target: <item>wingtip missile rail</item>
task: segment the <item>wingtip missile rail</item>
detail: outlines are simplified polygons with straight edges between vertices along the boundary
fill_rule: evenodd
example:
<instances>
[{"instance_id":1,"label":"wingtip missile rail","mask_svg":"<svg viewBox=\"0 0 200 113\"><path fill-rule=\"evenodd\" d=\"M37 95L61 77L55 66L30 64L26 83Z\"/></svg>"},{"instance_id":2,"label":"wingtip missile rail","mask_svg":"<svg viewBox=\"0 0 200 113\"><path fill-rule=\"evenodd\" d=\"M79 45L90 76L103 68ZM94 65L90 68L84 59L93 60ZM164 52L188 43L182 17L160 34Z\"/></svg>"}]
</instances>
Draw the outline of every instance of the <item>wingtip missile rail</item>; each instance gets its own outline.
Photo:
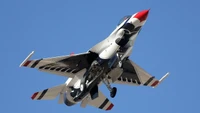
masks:
<instances>
[{"instance_id":1,"label":"wingtip missile rail","mask_svg":"<svg viewBox=\"0 0 200 113\"><path fill-rule=\"evenodd\" d=\"M32 51L26 58L20 65L19 67L21 67L31 58L34 53L34 51Z\"/></svg>"},{"instance_id":2,"label":"wingtip missile rail","mask_svg":"<svg viewBox=\"0 0 200 113\"><path fill-rule=\"evenodd\" d=\"M154 88L158 86L170 73L168 72L159 80L157 85L152 88Z\"/></svg>"}]
</instances>

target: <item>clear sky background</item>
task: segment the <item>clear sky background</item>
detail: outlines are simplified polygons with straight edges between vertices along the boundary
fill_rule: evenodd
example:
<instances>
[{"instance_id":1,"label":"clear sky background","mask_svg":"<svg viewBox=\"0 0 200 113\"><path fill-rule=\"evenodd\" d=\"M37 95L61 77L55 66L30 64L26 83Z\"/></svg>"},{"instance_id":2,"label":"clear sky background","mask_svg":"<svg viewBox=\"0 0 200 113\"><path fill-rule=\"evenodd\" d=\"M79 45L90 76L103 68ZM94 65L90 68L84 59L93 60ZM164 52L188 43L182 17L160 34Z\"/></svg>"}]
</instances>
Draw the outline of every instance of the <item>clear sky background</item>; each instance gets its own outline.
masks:
<instances>
[{"instance_id":1,"label":"clear sky background","mask_svg":"<svg viewBox=\"0 0 200 113\"><path fill-rule=\"evenodd\" d=\"M100 89L106 94L115 105L110 113L199 113L200 101L200 87L199 82L200 76L199 72L200 56L200 38L199 34L200 18L200 9L198 0L111 0L61 0L57 1L49 0L0 0L0 48L1 54L0 58L1 62L0 91L0 112L3 113L102 113L107 112L90 106L84 109L78 104L72 107L68 107L63 104L57 104L58 99L42 101L33 101L30 97L35 92L61 84L65 82L66 78L59 76L42 72L35 69L25 68L19 68L19 65L32 50L36 50L32 58L42 58L63 55L67 55L72 52L76 53L85 52L94 45L108 36L115 28L119 20L125 15L133 14L144 9L151 9L147 21L139 35L136 41L134 49L130 58L150 73L159 79L168 71L172 74L161 84L156 88L145 87L143 86L138 87L112 84L118 88L118 93L114 99L109 97L109 92L103 84Z\"/></svg>"}]
</instances>

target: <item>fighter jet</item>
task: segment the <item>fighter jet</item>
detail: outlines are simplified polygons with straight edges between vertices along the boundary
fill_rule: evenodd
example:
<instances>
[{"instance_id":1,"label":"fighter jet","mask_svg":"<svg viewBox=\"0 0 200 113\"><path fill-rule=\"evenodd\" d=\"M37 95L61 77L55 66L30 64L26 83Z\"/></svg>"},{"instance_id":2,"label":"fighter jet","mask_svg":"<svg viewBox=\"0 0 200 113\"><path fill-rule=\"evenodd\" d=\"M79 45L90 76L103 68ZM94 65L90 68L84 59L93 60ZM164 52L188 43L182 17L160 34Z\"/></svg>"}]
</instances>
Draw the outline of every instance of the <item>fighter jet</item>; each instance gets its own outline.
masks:
<instances>
[{"instance_id":1,"label":"fighter jet","mask_svg":"<svg viewBox=\"0 0 200 113\"><path fill-rule=\"evenodd\" d=\"M124 16L120 21L117 26L114 30L108 37L92 47L86 52L78 54L74 54L61 56L44 58L32 60L29 59L33 55L34 51L28 55L26 59L19 65L25 67L36 68L41 71L63 76L68 78L66 82L60 85L37 92L33 94L31 98L34 100L48 100L55 99L58 95L60 104L64 103L68 106L72 106L80 102L80 106L84 108L89 105L105 110L111 110L114 105L99 89L99 86L104 83L110 92L110 97L114 98L117 91L117 87L111 87L111 83L116 84L124 84L138 86L146 86L155 87L163 81L169 74L169 72L165 75L159 80L154 77L148 73L133 61L129 59L130 55L131 55L134 43L142 27L146 22L149 10L143 10L132 15Z\"/></svg>"}]
</instances>

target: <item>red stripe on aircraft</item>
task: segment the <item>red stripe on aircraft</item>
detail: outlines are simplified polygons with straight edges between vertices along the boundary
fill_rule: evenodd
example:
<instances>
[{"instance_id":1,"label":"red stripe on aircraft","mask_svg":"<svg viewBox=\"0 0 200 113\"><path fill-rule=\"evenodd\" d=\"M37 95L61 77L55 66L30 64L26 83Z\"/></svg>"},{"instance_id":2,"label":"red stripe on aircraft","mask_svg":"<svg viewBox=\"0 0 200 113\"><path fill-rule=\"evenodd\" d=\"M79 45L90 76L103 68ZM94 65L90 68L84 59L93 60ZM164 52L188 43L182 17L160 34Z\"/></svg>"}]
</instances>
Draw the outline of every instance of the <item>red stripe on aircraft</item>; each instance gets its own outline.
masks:
<instances>
[{"instance_id":1,"label":"red stripe on aircraft","mask_svg":"<svg viewBox=\"0 0 200 113\"><path fill-rule=\"evenodd\" d=\"M31 98L33 99L37 96L38 92L37 92L33 94Z\"/></svg>"},{"instance_id":2,"label":"red stripe on aircraft","mask_svg":"<svg viewBox=\"0 0 200 113\"><path fill-rule=\"evenodd\" d=\"M69 54L71 55L70 56L74 55L74 52L73 52Z\"/></svg>"},{"instance_id":3,"label":"red stripe on aircraft","mask_svg":"<svg viewBox=\"0 0 200 113\"><path fill-rule=\"evenodd\" d=\"M31 61L26 61L24 65L22 66L28 66Z\"/></svg>"},{"instance_id":4,"label":"red stripe on aircraft","mask_svg":"<svg viewBox=\"0 0 200 113\"><path fill-rule=\"evenodd\" d=\"M159 82L157 79L151 86L153 87L157 85Z\"/></svg>"},{"instance_id":5,"label":"red stripe on aircraft","mask_svg":"<svg viewBox=\"0 0 200 113\"><path fill-rule=\"evenodd\" d=\"M111 110L112 109L114 105L111 103L110 106L105 110Z\"/></svg>"}]
</instances>

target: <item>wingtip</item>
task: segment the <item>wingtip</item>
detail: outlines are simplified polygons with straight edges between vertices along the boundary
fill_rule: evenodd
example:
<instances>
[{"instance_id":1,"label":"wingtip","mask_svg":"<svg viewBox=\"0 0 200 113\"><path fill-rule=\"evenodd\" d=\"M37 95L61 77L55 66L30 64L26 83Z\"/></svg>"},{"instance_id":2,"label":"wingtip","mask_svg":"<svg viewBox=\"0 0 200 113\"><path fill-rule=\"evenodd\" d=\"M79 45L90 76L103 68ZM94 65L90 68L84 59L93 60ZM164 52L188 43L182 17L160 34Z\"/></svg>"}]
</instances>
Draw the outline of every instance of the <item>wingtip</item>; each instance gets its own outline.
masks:
<instances>
[{"instance_id":1,"label":"wingtip","mask_svg":"<svg viewBox=\"0 0 200 113\"><path fill-rule=\"evenodd\" d=\"M35 92L31 97L32 100L34 100L38 93L39 92Z\"/></svg>"},{"instance_id":2,"label":"wingtip","mask_svg":"<svg viewBox=\"0 0 200 113\"><path fill-rule=\"evenodd\" d=\"M22 66L26 67L30 64L31 60L29 60L25 62Z\"/></svg>"},{"instance_id":3,"label":"wingtip","mask_svg":"<svg viewBox=\"0 0 200 113\"><path fill-rule=\"evenodd\" d=\"M31 55L34 54L35 51L33 51L29 54Z\"/></svg>"},{"instance_id":4,"label":"wingtip","mask_svg":"<svg viewBox=\"0 0 200 113\"><path fill-rule=\"evenodd\" d=\"M33 54L35 51L32 51Z\"/></svg>"},{"instance_id":5,"label":"wingtip","mask_svg":"<svg viewBox=\"0 0 200 113\"><path fill-rule=\"evenodd\" d=\"M158 85L159 81L157 80L150 86L154 87Z\"/></svg>"},{"instance_id":6,"label":"wingtip","mask_svg":"<svg viewBox=\"0 0 200 113\"><path fill-rule=\"evenodd\" d=\"M23 65L27 66L27 64L31 63L29 61L31 60L29 60L32 56L34 53L34 51L32 51L26 58L19 66L20 67L25 66Z\"/></svg>"},{"instance_id":7,"label":"wingtip","mask_svg":"<svg viewBox=\"0 0 200 113\"><path fill-rule=\"evenodd\" d=\"M160 80L156 80L152 85L153 88L157 87L165 78L166 80L166 77L168 77L170 73L168 71Z\"/></svg>"},{"instance_id":8,"label":"wingtip","mask_svg":"<svg viewBox=\"0 0 200 113\"><path fill-rule=\"evenodd\" d=\"M158 81L161 82L168 76L169 76L170 73L168 72Z\"/></svg>"},{"instance_id":9,"label":"wingtip","mask_svg":"<svg viewBox=\"0 0 200 113\"><path fill-rule=\"evenodd\" d=\"M111 103L107 109L105 110L107 111L112 109L114 105L114 104Z\"/></svg>"},{"instance_id":10,"label":"wingtip","mask_svg":"<svg viewBox=\"0 0 200 113\"><path fill-rule=\"evenodd\" d=\"M171 73L169 72L165 73L168 75Z\"/></svg>"}]
</instances>

